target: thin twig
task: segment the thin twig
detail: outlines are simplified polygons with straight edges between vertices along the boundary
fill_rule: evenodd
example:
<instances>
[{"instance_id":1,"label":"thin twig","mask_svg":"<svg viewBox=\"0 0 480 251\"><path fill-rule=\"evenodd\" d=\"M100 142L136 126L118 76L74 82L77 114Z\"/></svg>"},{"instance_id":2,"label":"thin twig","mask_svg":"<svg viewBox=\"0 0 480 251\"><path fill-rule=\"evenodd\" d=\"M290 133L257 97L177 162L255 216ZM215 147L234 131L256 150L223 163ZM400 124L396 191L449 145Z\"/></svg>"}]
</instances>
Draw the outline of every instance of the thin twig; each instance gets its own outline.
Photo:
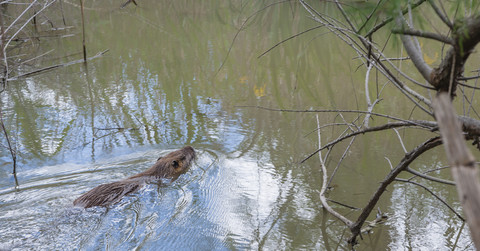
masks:
<instances>
[{"instance_id":1,"label":"thin twig","mask_svg":"<svg viewBox=\"0 0 480 251\"><path fill-rule=\"evenodd\" d=\"M230 54L234 44L238 36L242 30L243 30L250 19L259 13L277 4L280 4L292 1L290 0L284 0L286 1L281 1L270 4L248 16L242 24L236 33L231 43L226 55L218 69L214 75L213 78L215 78L223 67Z\"/></svg>"},{"instance_id":2,"label":"thin twig","mask_svg":"<svg viewBox=\"0 0 480 251\"><path fill-rule=\"evenodd\" d=\"M404 151L404 153L405 153L409 152L407 151L402 139L398 131L394 128L392 128L395 132L397 136Z\"/></svg>"},{"instance_id":3,"label":"thin twig","mask_svg":"<svg viewBox=\"0 0 480 251\"><path fill-rule=\"evenodd\" d=\"M330 185L337 171L340 166L341 163L345 158L347 154L350 149L350 148L353 144L353 141L354 143L356 137L353 137L343 153L335 168L331 175L329 180L327 184L327 187L330 187Z\"/></svg>"},{"instance_id":4,"label":"thin twig","mask_svg":"<svg viewBox=\"0 0 480 251\"><path fill-rule=\"evenodd\" d=\"M278 109L259 106L252 106L247 105L243 106L236 106L234 107L245 108L254 108L271 111L282 112L288 112L309 113L350 113L369 114L394 120L399 121L411 123L413 125L417 125L423 127L424 127L423 123L427 121L418 122L420 124L416 124L415 120L407 120L392 116L378 113L359 110L355 110L333 109L322 109L314 110L316 109L309 110L305 110L283 109Z\"/></svg>"},{"instance_id":5,"label":"thin twig","mask_svg":"<svg viewBox=\"0 0 480 251\"><path fill-rule=\"evenodd\" d=\"M439 7L435 4L433 0L428 0L429 3L441 20L451 29L455 28L454 27L452 23L444 13L443 14Z\"/></svg>"},{"instance_id":6,"label":"thin twig","mask_svg":"<svg viewBox=\"0 0 480 251\"><path fill-rule=\"evenodd\" d=\"M304 31L291 36L279 42L258 56L257 59L261 58L263 56L278 46L292 39L302 35L313 30L323 27L323 25L319 25L314 27L313 27Z\"/></svg>"},{"instance_id":7,"label":"thin twig","mask_svg":"<svg viewBox=\"0 0 480 251\"><path fill-rule=\"evenodd\" d=\"M452 45L454 44L454 40L449 37L441 35L441 34L434 33L421 31L420 30L408 29L404 28L406 29L394 29L393 28L392 33L399 34L414 36L432 39L444 43Z\"/></svg>"},{"instance_id":8,"label":"thin twig","mask_svg":"<svg viewBox=\"0 0 480 251\"><path fill-rule=\"evenodd\" d=\"M351 226L353 222L349 220L345 217L330 207L325 196L325 193L327 189L328 177L327 170L323 159L322 158L321 152L319 152L319 157L321 165L323 179L322 186L320 192L320 198L322 205L328 212L348 226ZM321 147L321 137L320 130L318 130L318 137L319 147ZM316 116L317 122L317 126L320 126L318 115Z\"/></svg>"},{"instance_id":9,"label":"thin twig","mask_svg":"<svg viewBox=\"0 0 480 251\"><path fill-rule=\"evenodd\" d=\"M368 37L390 22L394 20L394 18L393 17L389 17L371 29L365 36L366 37ZM420 0L410 6L411 9L413 9L419 6L424 2L427 0ZM408 12L408 10L407 8L402 11L402 14L404 14Z\"/></svg>"},{"instance_id":10,"label":"thin twig","mask_svg":"<svg viewBox=\"0 0 480 251\"><path fill-rule=\"evenodd\" d=\"M373 106L371 102L368 85L369 83L369 78L371 69L373 68L374 62L370 63L365 74L365 96L367 105L367 109L370 113L373 109ZM366 114L364 121L364 127L368 129L369 125L370 114Z\"/></svg>"},{"instance_id":11,"label":"thin twig","mask_svg":"<svg viewBox=\"0 0 480 251\"><path fill-rule=\"evenodd\" d=\"M400 179L402 178L396 178L395 180L397 181L409 183L419 186L423 188L431 194L436 198L443 204L449 208L456 216L463 221L465 221L466 220L447 203L441 198L428 188L423 185L419 183L414 182L410 180Z\"/></svg>"},{"instance_id":12,"label":"thin twig","mask_svg":"<svg viewBox=\"0 0 480 251\"><path fill-rule=\"evenodd\" d=\"M446 180L434 177L427 175L426 175L408 167L406 170L407 171L417 176L425 179L428 180L444 184L448 185L452 185L455 186L456 184L455 182L448 180ZM413 177L408 180L410 180L415 177Z\"/></svg>"},{"instance_id":13,"label":"thin twig","mask_svg":"<svg viewBox=\"0 0 480 251\"><path fill-rule=\"evenodd\" d=\"M320 151L326 148L328 148L346 139L360 134L364 134L370 132L380 131L390 129L397 127L412 126L413 124L408 123L396 122L394 123L388 123L380 126L367 128L363 130L360 130L337 139L330 142L325 145L321 148L318 149L303 159L300 163L303 163L310 158ZM434 128L435 123L433 122L427 122L429 123L427 124L431 126L430 128Z\"/></svg>"},{"instance_id":14,"label":"thin twig","mask_svg":"<svg viewBox=\"0 0 480 251\"><path fill-rule=\"evenodd\" d=\"M361 208L354 207L346 204L344 203L339 202L331 199L326 199L331 202L342 206L353 210L361 210Z\"/></svg>"}]
</instances>

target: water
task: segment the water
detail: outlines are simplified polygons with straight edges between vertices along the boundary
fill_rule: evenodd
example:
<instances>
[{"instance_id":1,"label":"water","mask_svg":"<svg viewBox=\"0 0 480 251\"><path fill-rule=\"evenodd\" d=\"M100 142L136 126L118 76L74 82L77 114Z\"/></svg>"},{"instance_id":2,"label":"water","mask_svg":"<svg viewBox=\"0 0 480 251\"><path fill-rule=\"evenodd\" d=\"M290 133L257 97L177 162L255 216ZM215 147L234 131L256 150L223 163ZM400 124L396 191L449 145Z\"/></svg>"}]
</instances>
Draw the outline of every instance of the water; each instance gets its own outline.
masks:
<instances>
[{"instance_id":1,"label":"water","mask_svg":"<svg viewBox=\"0 0 480 251\"><path fill-rule=\"evenodd\" d=\"M353 83L363 83L364 72L356 71L359 63L351 60L356 55L330 35L310 33L281 45L259 59L257 57L280 41L313 25L300 7L294 4L278 4L248 18L271 2L213 1L198 2L178 1L143 1L120 10L118 2L108 1L86 3L86 42L89 57L109 48L105 56L89 62L87 66L74 65L10 83L0 99L7 127L19 154L18 189L11 173L11 161L8 151L3 147L0 162L0 249L33 250L235 250L255 249L276 250L292 249L325 250L348 249L346 227L322 210L319 195L322 179L317 156L300 165L301 160L317 148L315 114L273 112L245 106L306 109L313 108L343 109L364 105L362 94L352 90ZM359 242L359 250L422 250L473 249L466 226L444 206L421 188L396 182L377 204L390 219ZM387 132L357 138L332 184L331 199L362 208L390 168L386 156L394 165L405 155L395 132ZM199 157L189 171L171 184L165 185L150 184L109 209L93 208L85 210L73 207L72 200L98 185L123 179L149 168L158 157L186 145L193 145ZM23 48L32 56L55 50L46 56L34 61L32 66L41 67L81 58L81 29L78 6L74 2L62 1L68 29L58 38L37 42ZM412 163L412 168L423 171L443 166L446 162L440 147ZM380 107L399 117L408 117L413 109L399 98L398 102L382 102ZM455 189L428 183L431 189L460 211ZM400 131L409 150L424 140L424 131ZM59 4L44 13L56 27L63 27ZM321 124L341 122L336 114L320 114ZM342 129L327 128L321 132L325 140L332 140ZM332 203L334 208L353 220L359 213ZM340 159L348 142L333 150L331 159ZM435 172L441 178L449 178L448 169ZM42 31L53 32L44 16ZM347 120L357 115L343 114ZM333 160L328 169L336 168ZM377 118L372 124L383 122Z\"/></svg>"}]
</instances>

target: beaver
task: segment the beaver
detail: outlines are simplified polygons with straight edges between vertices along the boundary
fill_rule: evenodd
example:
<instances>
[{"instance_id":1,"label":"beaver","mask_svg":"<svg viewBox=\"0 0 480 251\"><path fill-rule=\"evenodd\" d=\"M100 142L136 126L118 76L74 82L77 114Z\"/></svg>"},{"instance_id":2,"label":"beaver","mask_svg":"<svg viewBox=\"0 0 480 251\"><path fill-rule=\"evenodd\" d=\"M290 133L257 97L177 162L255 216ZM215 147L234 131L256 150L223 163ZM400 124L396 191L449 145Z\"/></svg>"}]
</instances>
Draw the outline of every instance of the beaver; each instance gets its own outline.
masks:
<instances>
[{"instance_id":1,"label":"beaver","mask_svg":"<svg viewBox=\"0 0 480 251\"><path fill-rule=\"evenodd\" d=\"M191 146L187 146L170 153L163 157L158 158L155 164L150 168L142 172L122 180L116 182L100 185L87 192L79 197L73 202L74 206L88 208L96 206L100 206L107 207L120 201L124 196L137 191L148 182L159 180L162 178L167 178L173 181L188 170L196 156L195 150Z\"/></svg>"}]
</instances>

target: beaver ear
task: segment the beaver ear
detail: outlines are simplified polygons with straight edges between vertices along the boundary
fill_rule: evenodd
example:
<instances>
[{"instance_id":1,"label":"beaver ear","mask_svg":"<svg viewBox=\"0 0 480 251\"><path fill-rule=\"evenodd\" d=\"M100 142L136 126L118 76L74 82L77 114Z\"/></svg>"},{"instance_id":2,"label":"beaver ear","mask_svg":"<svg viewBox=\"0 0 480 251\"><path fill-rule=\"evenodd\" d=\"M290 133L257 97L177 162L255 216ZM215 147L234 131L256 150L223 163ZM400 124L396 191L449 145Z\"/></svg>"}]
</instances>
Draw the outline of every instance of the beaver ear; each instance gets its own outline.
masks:
<instances>
[{"instance_id":1,"label":"beaver ear","mask_svg":"<svg viewBox=\"0 0 480 251\"><path fill-rule=\"evenodd\" d=\"M162 156L158 158L157 161L158 161L163 158Z\"/></svg>"},{"instance_id":2,"label":"beaver ear","mask_svg":"<svg viewBox=\"0 0 480 251\"><path fill-rule=\"evenodd\" d=\"M174 168L178 168L179 166L179 165L178 161L174 160L172 163L172 165Z\"/></svg>"}]
</instances>

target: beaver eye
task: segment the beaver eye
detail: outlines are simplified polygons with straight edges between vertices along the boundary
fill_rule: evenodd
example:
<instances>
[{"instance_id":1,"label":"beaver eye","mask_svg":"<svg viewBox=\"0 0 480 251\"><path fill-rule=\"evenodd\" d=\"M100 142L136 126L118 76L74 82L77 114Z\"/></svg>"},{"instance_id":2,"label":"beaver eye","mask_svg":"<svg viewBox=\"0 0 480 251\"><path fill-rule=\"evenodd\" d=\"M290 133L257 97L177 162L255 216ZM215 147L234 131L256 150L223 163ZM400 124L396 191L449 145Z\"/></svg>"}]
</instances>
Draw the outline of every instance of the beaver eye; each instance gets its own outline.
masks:
<instances>
[{"instance_id":1,"label":"beaver eye","mask_svg":"<svg viewBox=\"0 0 480 251\"><path fill-rule=\"evenodd\" d=\"M180 165L179 164L175 159L172 163L173 167L176 168Z\"/></svg>"}]
</instances>

